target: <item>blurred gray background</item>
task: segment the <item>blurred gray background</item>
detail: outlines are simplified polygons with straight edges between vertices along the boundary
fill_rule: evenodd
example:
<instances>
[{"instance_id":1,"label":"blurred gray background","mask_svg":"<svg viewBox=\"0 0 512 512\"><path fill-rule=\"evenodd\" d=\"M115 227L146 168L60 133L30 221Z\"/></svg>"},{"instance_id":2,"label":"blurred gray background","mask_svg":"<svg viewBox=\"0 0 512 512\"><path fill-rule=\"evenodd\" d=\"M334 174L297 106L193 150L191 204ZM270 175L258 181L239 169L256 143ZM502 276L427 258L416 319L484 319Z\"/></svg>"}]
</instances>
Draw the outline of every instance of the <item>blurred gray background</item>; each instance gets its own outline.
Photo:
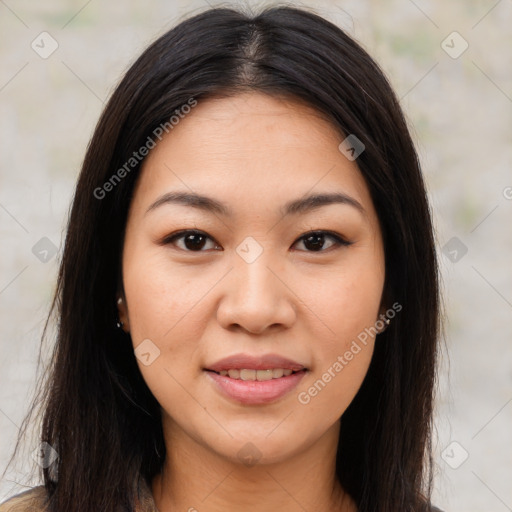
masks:
<instances>
[{"instance_id":1,"label":"blurred gray background","mask_svg":"<svg viewBox=\"0 0 512 512\"><path fill-rule=\"evenodd\" d=\"M418 0L292 2L310 7L348 31L375 57L390 78L411 124L424 169L435 220L442 273L446 318L446 348L441 359L439 392L437 398L435 455L436 459L435 503L448 512L512 511L512 227L512 0L462 0L449 2ZM220 3L212 1L151 0L107 3L96 0L47 0L43 2L0 0L0 394L0 472L4 469L34 389L40 336L53 292L67 214L75 181L87 144L104 103L123 72L150 42L189 14ZM0 484L0 500L23 489L18 482L25 482L35 442ZM264 4L248 1L254 9Z\"/></svg>"}]
</instances>

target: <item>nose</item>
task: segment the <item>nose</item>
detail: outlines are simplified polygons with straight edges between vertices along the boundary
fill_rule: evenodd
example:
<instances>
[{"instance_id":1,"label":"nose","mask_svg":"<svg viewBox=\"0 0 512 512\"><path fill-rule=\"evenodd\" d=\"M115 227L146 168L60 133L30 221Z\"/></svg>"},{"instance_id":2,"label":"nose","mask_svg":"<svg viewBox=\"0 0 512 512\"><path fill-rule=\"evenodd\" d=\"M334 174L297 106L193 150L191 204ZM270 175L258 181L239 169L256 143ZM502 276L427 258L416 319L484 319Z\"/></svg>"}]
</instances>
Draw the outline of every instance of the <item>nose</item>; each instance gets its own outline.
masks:
<instances>
[{"instance_id":1,"label":"nose","mask_svg":"<svg viewBox=\"0 0 512 512\"><path fill-rule=\"evenodd\" d=\"M226 330L240 329L255 334L260 334L271 328L276 329L289 327L294 323L296 316L296 309L293 302L297 300L290 284L286 283L283 266L278 266L271 258L265 257L265 252L255 261L248 263L241 258L235 255L234 267L224 281L223 294L217 310L217 320Z\"/></svg>"}]
</instances>

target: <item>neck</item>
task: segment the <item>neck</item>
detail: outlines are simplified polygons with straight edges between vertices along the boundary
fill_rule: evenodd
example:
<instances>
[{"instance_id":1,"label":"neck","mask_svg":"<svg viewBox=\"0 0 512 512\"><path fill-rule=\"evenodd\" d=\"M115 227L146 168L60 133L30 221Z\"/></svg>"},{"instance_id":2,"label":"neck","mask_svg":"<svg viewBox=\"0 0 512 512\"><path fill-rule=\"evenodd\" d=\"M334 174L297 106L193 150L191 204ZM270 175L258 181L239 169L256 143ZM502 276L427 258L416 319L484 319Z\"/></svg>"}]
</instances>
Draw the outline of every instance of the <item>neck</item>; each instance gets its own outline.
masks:
<instances>
[{"instance_id":1,"label":"neck","mask_svg":"<svg viewBox=\"0 0 512 512\"><path fill-rule=\"evenodd\" d=\"M179 510L210 512L227 512L243 510L247 512L259 512L263 510L279 510L283 512L302 512L306 510L331 510L337 512L352 512L357 510L350 496L344 492L337 479L335 469L336 453L339 431L338 421L315 443L284 461L248 466L227 459L198 443L170 421L164 421L167 455L162 472L155 477L152 483L152 490L156 506L160 512L172 512Z\"/></svg>"}]
</instances>

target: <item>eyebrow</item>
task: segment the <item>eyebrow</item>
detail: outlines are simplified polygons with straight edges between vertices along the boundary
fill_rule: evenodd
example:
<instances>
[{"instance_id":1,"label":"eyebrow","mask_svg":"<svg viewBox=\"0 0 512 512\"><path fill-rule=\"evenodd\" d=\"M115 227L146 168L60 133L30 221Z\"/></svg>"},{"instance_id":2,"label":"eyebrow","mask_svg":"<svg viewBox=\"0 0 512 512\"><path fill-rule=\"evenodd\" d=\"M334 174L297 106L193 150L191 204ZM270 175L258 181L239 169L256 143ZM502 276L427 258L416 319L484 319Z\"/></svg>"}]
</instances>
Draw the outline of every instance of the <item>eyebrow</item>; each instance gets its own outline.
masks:
<instances>
[{"instance_id":1,"label":"eyebrow","mask_svg":"<svg viewBox=\"0 0 512 512\"><path fill-rule=\"evenodd\" d=\"M313 194L290 201L278 210L283 216L290 215L304 214L321 207L333 204L341 204L350 206L356 209L364 215L365 211L361 203L354 198L344 193L338 192ZM146 209L146 214L155 209L163 205L170 204L178 204L195 208L204 211L214 213L228 217L233 217L233 211L225 204L213 198L192 192L182 192L177 191L166 193L160 197Z\"/></svg>"}]
</instances>

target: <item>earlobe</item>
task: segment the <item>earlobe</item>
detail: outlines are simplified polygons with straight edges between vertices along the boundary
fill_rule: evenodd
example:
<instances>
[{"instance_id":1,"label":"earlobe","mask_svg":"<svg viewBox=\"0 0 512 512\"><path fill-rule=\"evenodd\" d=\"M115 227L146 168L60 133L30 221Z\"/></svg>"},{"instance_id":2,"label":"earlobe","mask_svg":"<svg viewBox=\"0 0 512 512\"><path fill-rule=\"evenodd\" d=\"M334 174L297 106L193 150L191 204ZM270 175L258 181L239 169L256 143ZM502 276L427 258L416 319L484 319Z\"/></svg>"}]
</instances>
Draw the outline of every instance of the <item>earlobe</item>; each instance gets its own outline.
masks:
<instances>
[{"instance_id":1,"label":"earlobe","mask_svg":"<svg viewBox=\"0 0 512 512\"><path fill-rule=\"evenodd\" d=\"M128 313L125 301L121 296L118 296L117 303L118 319L116 324L118 328L122 329L125 333L129 333L130 329L129 322Z\"/></svg>"}]
</instances>

